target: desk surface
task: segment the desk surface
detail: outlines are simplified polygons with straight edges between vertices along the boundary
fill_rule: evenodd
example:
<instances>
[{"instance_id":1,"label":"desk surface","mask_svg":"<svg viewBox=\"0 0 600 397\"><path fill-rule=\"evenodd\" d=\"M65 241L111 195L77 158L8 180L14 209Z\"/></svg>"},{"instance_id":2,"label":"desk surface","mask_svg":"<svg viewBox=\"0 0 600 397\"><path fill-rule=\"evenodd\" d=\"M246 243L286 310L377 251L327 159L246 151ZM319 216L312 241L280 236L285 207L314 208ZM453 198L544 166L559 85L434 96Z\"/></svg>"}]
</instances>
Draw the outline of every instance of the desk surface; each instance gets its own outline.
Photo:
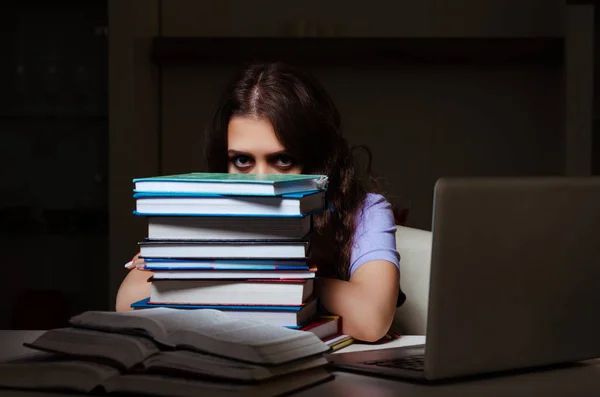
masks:
<instances>
[{"instance_id":1,"label":"desk surface","mask_svg":"<svg viewBox=\"0 0 600 397\"><path fill-rule=\"evenodd\" d=\"M498 376L475 380L461 381L439 385L426 385L336 371L334 380L293 395L300 397L315 397L396 396L410 397L415 396L436 396L453 397L486 396L493 397L521 395L526 396L542 395L550 397L559 396L600 396L600 360L595 360L565 368L506 376ZM29 354L35 354L35 352L22 346L23 341L31 341L44 331L0 331L0 362ZM5 391L0 390L0 396L31 397L64 396L58 393L40 393ZM392 343L379 346L385 348L402 345L419 343L423 340L418 337L405 337ZM360 349L355 346L352 350ZM344 354L341 350L338 354Z\"/></svg>"}]
</instances>

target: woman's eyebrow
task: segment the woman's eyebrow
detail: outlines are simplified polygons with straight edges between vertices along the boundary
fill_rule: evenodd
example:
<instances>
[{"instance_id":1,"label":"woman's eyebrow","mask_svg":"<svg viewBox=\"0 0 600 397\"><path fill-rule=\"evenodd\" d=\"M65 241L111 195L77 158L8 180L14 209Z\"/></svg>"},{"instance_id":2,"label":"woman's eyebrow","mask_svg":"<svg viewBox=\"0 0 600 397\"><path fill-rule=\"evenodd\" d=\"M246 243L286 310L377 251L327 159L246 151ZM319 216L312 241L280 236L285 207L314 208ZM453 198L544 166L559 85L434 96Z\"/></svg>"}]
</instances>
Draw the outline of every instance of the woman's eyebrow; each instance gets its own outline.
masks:
<instances>
[{"instance_id":1,"label":"woman's eyebrow","mask_svg":"<svg viewBox=\"0 0 600 397\"><path fill-rule=\"evenodd\" d=\"M229 155L240 155L251 156L251 154L246 152L241 151L232 149L229 149L228 152Z\"/></svg>"},{"instance_id":2,"label":"woman's eyebrow","mask_svg":"<svg viewBox=\"0 0 600 397\"><path fill-rule=\"evenodd\" d=\"M228 155L242 155L250 157L253 157L253 154L243 151L233 149L229 149L228 151ZM265 157L269 158L273 158L282 155L289 155L286 150L281 150L276 152L275 152L265 155Z\"/></svg>"},{"instance_id":3,"label":"woman's eyebrow","mask_svg":"<svg viewBox=\"0 0 600 397\"><path fill-rule=\"evenodd\" d=\"M287 152L288 151L282 150L281 151L275 152L267 155L266 157L273 158L271 157L276 157L282 155L284 155L289 156Z\"/></svg>"}]
</instances>

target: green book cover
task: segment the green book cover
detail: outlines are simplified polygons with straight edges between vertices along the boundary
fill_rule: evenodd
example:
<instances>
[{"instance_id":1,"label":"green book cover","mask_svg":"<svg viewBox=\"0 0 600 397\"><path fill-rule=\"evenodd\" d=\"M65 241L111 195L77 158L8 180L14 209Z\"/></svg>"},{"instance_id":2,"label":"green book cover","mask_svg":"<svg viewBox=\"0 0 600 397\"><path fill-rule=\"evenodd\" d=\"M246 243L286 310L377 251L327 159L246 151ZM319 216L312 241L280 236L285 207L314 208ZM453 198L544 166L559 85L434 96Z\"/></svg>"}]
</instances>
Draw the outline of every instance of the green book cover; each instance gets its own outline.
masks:
<instances>
[{"instance_id":1,"label":"green book cover","mask_svg":"<svg viewBox=\"0 0 600 397\"><path fill-rule=\"evenodd\" d=\"M285 174L241 174L192 172L194 173L190 173L140 178L135 178L132 182L191 182L204 183L208 182L213 183L219 182L228 183L248 183L269 184L274 185L292 183L300 181L314 180L321 182L325 182L328 178L323 175Z\"/></svg>"}]
</instances>

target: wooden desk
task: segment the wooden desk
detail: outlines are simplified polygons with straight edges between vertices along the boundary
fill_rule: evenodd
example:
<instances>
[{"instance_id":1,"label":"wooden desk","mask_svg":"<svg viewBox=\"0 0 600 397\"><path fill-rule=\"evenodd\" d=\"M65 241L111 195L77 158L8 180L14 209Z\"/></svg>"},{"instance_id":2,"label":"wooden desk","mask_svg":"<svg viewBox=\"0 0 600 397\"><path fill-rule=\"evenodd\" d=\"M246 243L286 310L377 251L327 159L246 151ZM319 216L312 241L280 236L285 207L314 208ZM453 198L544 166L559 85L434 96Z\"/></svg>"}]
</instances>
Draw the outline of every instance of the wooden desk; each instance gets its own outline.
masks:
<instances>
[{"instance_id":1,"label":"wooden desk","mask_svg":"<svg viewBox=\"0 0 600 397\"><path fill-rule=\"evenodd\" d=\"M374 397L401 396L406 397L429 396L460 397L481 396L492 397L515 396L541 396L554 397L558 396L581 397L600 396L600 359L566 368L507 376L500 376L431 386L341 372L335 372L336 379L294 395L300 397L352 397L365 396ZM28 354L34 353L20 345L25 341L31 341L44 331L0 331L0 361ZM19 392L0 390L0 397L44 397L75 396L72 394Z\"/></svg>"}]
</instances>

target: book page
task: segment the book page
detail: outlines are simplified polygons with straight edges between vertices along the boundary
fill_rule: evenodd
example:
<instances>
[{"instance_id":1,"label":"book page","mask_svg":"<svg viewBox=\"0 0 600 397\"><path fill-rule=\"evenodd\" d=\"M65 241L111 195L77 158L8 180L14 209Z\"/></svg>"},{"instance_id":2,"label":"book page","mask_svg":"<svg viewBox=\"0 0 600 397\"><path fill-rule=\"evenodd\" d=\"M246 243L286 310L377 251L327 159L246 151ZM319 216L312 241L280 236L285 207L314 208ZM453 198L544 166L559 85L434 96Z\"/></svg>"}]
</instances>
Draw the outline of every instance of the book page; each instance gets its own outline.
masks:
<instances>
[{"instance_id":1,"label":"book page","mask_svg":"<svg viewBox=\"0 0 600 397\"><path fill-rule=\"evenodd\" d=\"M165 310L164 308L156 308L158 309L123 312L97 311L88 311L70 318L70 324L76 327L81 327L116 332L127 332L139 334L146 334L158 341L162 341L168 337L160 320L161 312Z\"/></svg>"},{"instance_id":2,"label":"book page","mask_svg":"<svg viewBox=\"0 0 600 397\"><path fill-rule=\"evenodd\" d=\"M187 331L217 340L255 346L281 343L287 341L311 336L317 338L313 334L255 321L241 320L235 319L218 310L206 309L183 310L177 309L158 308L156 309L142 310L138 312L162 310L160 313L152 313L152 315L161 321L162 325L169 335L179 331Z\"/></svg>"},{"instance_id":3,"label":"book page","mask_svg":"<svg viewBox=\"0 0 600 397\"><path fill-rule=\"evenodd\" d=\"M217 310L207 309L192 309L188 310L167 308L160 307L151 309L139 310L140 316L148 316L159 322L168 336L178 331L183 330L201 334L206 334L201 331L205 328L211 328L213 327L221 332L229 328L229 322L234 321L223 313Z\"/></svg>"},{"instance_id":4,"label":"book page","mask_svg":"<svg viewBox=\"0 0 600 397\"><path fill-rule=\"evenodd\" d=\"M311 333L304 332L255 321L233 319L225 313L214 310L201 310L189 310L181 311L173 314L171 320L167 325L169 333L173 333L177 331L189 331L195 334L205 336L212 339L232 343L238 343L250 346L263 346L271 344L277 344L296 339L300 339L313 337L319 339ZM199 312L194 314L189 312Z\"/></svg>"},{"instance_id":5,"label":"book page","mask_svg":"<svg viewBox=\"0 0 600 397\"><path fill-rule=\"evenodd\" d=\"M287 328L268 324L253 322L242 320L238 320L230 324L230 329L224 330L213 330L207 329L202 331L212 331L215 339L252 346L263 346L282 343L292 340L315 337L314 334L301 331L293 330Z\"/></svg>"},{"instance_id":6,"label":"book page","mask_svg":"<svg viewBox=\"0 0 600 397\"><path fill-rule=\"evenodd\" d=\"M272 376L270 372L266 367L247 363L192 351L183 350L162 352L148 358L143 364L145 369L151 369L160 370L165 369L217 378L221 378L243 380L247 381L265 379Z\"/></svg>"},{"instance_id":7,"label":"book page","mask_svg":"<svg viewBox=\"0 0 600 397\"><path fill-rule=\"evenodd\" d=\"M299 339L314 339L315 343L320 341L314 334L272 325L256 321L241 320L235 319L220 311L209 309L196 309L186 310L160 307L156 308L129 312L88 312L74 318L71 322L76 325L81 324L102 329L137 331L141 329L147 330L158 342L164 343L172 346L182 341L170 339L170 336L182 331L195 335L206 337L210 340L253 346L261 346L273 345ZM208 341L204 341L200 338L195 340L185 337L186 343L190 343L198 348L205 347Z\"/></svg>"},{"instance_id":8,"label":"book page","mask_svg":"<svg viewBox=\"0 0 600 397\"><path fill-rule=\"evenodd\" d=\"M78 328L62 328L48 331L31 343L29 347L76 356L105 358L118 363L123 367L128 368L141 362L146 358L159 351L158 346L151 340L145 337L122 334Z\"/></svg>"}]
</instances>

